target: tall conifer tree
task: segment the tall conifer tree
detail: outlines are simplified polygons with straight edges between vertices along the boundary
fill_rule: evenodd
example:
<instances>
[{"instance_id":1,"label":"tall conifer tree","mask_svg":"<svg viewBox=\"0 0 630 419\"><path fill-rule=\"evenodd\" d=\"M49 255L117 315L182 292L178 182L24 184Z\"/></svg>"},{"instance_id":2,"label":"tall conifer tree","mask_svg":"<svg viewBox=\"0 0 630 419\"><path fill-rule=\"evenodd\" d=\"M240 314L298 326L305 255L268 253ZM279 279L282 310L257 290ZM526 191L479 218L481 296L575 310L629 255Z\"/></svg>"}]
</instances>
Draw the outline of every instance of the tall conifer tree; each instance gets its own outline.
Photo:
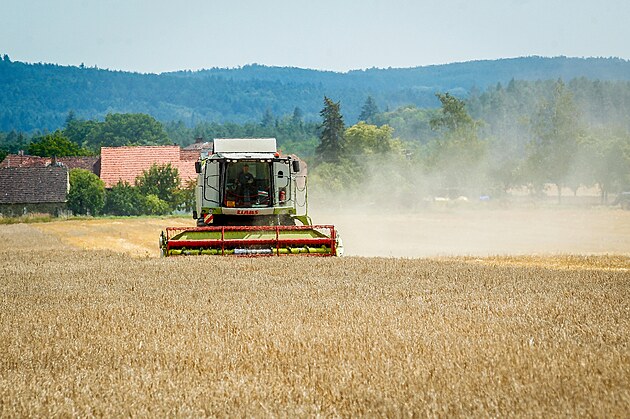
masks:
<instances>
[{"instance_id":1,"label":"tall conifer tree","mask_svg":"<svg viewBox=\"0 0 630 419\"><path fill-rule=\"evenodd\" d=\"M320 143L317 148L316 152L319 159L322 163L338 163L344 152L344 135L345 127L342 116L340 112L340 102L335 103L329 98L324 96L324 108L319 112L323 120L320 130Z\"/></svg>"},{"instance_id":2,"label":"tall conifer tree","mask_svg":"<svg viewBox=\"0 0 630 419\"><path fill-rule=\"evenodd\" d=\"M359 116L359 121L362 121L370 123L372 118L379 113L378 107L375 101L372 96L368 96L362 108L361 113Z\"/></svg>"}]
</instances>

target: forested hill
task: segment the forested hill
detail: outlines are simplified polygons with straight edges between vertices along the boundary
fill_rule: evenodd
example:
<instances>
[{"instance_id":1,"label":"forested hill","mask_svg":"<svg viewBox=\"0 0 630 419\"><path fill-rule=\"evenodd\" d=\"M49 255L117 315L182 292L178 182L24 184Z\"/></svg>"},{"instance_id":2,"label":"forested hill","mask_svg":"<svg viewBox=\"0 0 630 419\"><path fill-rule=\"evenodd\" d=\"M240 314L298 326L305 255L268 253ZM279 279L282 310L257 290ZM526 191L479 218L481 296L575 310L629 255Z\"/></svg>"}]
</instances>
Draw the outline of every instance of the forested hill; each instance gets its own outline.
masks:
<instances>
[{"instance_id":1,"label":"forested hill","mask_svg":"<svg viewBox=\"0 0 630 419\"><path fill-rule=\"evenodd\" d=\"M348 122L355 122L368 95L372 96L383 110L411 104L421 107L439 107L435 92L449 92L464 97L473 89L484 89L498 83L506 84L511 80L540 80L585 78L603 80L630 80L630 61L614 58L553 58L531 57L459 63L403 69L369 69L341 73L293 68L250 65L235 69L215 69L157 74L144 74L80 67L12 62L5 54L0 61L0 131L53 130L62 126L70 110L80 118L93 119L104 117L108 113L147 113L162 121L181 121L190 127L202 121L233 122L258 121L269 111L276 116L290 114L298 107L306 120L318 120L324 94L341 103Z\"/></svg>"}]
</instances>

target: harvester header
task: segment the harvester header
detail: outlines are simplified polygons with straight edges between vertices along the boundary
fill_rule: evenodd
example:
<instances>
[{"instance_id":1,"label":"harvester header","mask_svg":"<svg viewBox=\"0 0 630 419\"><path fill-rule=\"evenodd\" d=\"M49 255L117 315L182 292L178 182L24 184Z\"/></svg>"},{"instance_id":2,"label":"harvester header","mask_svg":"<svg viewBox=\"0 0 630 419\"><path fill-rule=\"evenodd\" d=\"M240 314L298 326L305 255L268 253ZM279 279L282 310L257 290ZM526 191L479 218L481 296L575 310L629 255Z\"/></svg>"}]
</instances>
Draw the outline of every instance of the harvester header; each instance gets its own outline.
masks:
<instances>
[{"instance_id":1,"label":"harvester header","mask_svg":"<svg viewBox=\"0 0 630 419\"><path fill-rule=\"evenodd\" d=\"M168 228L160 235L160 248L163 256L182 255L302 255L340 256L343 252L342 240L332 225L313 225L308 214L307 195L307 175L306 164L295 155L283 156L277 149L275 138L220 138L213 141L213 150L201 154L200 159L195 164L197 183L195 190L196 209L192 212L197 227L187 228Z\"/></svg>"}]
</instances>

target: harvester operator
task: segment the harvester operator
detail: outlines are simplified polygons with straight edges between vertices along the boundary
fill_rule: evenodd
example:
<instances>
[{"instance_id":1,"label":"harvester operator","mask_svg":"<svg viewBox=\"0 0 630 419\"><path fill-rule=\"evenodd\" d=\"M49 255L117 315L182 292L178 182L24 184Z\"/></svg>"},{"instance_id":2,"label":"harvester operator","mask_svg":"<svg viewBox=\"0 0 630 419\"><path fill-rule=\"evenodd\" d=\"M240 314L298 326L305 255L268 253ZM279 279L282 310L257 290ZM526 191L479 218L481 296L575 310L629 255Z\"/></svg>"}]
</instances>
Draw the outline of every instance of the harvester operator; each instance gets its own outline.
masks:
<instances>
[{"instance_id":1,"label":"harvester operator","mask_svg":"<svg viewBox=\"0 0 630 419\"><path fill-rule=\"evenodd\" d=\"M238 175L236 182L236 188L237 200L241 205L250 206L251 201L255 199L256 192L255 181L254 177L249 171L249 167L247 164L242 167L242 171Z\"/></svg>"}]
</instances>

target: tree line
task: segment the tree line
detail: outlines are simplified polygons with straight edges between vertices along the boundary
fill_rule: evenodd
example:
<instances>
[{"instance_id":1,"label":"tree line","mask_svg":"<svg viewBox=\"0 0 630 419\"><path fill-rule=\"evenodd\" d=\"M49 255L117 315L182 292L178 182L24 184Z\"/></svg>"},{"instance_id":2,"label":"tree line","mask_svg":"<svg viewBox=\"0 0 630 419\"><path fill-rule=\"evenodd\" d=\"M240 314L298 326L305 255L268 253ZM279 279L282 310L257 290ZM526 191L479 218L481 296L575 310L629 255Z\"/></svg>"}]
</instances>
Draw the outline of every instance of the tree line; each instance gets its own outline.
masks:
<instances>
[{"instance_id":1,"label":"tree line","mask_svg":"<svg viewBox=\"0 0 630 419\"><path fill-rule=\"evenodd\" d=\"M607 202L608 193L630 189L630 128L627 120L616 113L596 116L586 114L569 87L561 80L544 84L549 88L529 109L522 107L511 114L506 106L493 104L495 92L487 92L481 97L464 100L447 93L436 93L441 108L429 110L406 107L387 113L374 112L374 104L368 98L364 106L366 120L348 128L344 125L339 103L326 98L322 116L321 142L316 150L315 180L328 189L347 196L367 196L370 190L383 190L400 202L426 195L451 191L473 197L504 197L512 188L527 187L533 197L543 195L548 184L555 185L560 203L563 186L575 191L581 186L598 186L603 203ZM502 110L501 125L473 117L472 111L480 112L480 101L496 107L491 116ZM518 89L511 88L512 96L518 96ZM422 132L427 133L419 139L414 137ZM496 92L504 94L499 87Z\"/></svg>"},{"instance_id":2,"label":"tree line","mask_svg":"<svg viewBox=\"0 0 630 419\"><path fill-rule=\"evenodd\" d=\"M503 196L513 188L526 187L533 196L542 195L547 184L555 184L560 195L561 187L598 186L604 203L608 194L630 189L630 122L622 112L630 107L630 97L619 83L575 79L567 82L559 80L530 82L512 80L505 87L499 84L464 98L447 92L435 94L440 107L423 109L410 105L382 112L377 101L372 95L365 98L357 122L347 127L340 102L325 96L318 122L306 121L302 109L296 106L290 114L277 116L268 108L259 121L243 123L218 123L200 122L192 128L180 121L163 124L148 114L108 114L102 121L80 119L71 111L66 117L64 127L53 132L29 135L15 131L0 133L0 149L4 153L25 150L29 154L44 156L97 155L101 146L178 144L187 145L196 138L245 137L276 137L283 152L297 154L308 162L311 170L312 186L330 191L367 196L370 191L386 190L400 202L446 190L460 191L470 196ZM116 192L132 203L134 193L157 196L171 206L131 204L130 208L145 208L141 213L156 213L176 208L181 202L144 190L136 185L123 185Z\"/></svg>"}]
</instances>

